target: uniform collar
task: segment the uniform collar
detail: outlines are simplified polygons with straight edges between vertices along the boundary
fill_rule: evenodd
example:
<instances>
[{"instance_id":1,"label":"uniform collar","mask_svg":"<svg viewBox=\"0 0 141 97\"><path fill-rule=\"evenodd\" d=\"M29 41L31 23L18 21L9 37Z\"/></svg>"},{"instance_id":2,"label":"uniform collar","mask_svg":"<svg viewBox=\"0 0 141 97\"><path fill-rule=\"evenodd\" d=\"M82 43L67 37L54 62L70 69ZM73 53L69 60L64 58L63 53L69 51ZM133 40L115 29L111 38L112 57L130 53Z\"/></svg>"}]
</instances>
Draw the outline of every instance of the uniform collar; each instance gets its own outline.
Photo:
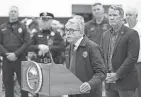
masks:
<instances>
[{"instance_id":1,"label":"uniform collar","mask_svg":"<svg viewBox=\"0 0 141 97\"><path fill-rule=\"evenodd\" d=\"M99 24L98 25L106 23L108 23L108 19L104 16L103 21ZM96 21L96 19L94 19L93 18L92 23L97 24Z\"/></svg>"}]
</instances>

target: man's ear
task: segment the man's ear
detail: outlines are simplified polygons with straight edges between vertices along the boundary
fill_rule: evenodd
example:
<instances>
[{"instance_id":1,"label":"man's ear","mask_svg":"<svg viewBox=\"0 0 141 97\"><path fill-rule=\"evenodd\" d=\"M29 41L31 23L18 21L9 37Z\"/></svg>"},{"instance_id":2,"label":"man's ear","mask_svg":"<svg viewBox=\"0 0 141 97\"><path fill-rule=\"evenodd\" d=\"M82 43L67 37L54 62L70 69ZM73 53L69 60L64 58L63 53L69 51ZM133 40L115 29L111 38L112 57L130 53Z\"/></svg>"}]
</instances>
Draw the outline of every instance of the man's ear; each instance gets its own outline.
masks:
<instances>
[{"instance_id":1,"label":"man's ear","mask_svg":"<svg viewBox=\"0 0 141 97\"><path fill-rule=\"evenodd\" d=\"M138 16L138 14L136 14L136 19Z\"/></svg>"}]
</instances>

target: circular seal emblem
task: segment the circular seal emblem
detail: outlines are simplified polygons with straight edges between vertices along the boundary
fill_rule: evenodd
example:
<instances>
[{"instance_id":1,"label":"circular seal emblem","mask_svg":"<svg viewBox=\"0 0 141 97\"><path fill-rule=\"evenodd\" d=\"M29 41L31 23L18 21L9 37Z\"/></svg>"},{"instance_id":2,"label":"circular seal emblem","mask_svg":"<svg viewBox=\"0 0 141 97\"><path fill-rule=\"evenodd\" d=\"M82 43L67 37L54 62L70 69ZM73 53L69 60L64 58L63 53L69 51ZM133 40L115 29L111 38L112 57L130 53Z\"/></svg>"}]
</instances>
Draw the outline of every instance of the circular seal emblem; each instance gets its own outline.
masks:
<instances>
[{"instance_id":1,"label":"circular seal emblem","mask_svg":"<svg viewBox=\"0 0 141 97\"><path fill-rule=\"evenodd\" d=\"M22 28L19 28L18 31L20 33L22 33Z\"/></svg>"},{"instance_id":2,"label":"circular seal emblem","mask_svg":"<svg viewBox=\"0 0 141 97\"><path fill-rule=\"evenodd\" d=\"M36 93L39 92L40 89L42 84L42 74L40 66L39 67L38 63L32 61L28 64L30 64L27 70L26 77L27 84L29 88L32 93Z\"/></svg>"},{"instance_id":3,"label":"circular seal emblem","mask_svg":"<svg viewBox=\"0 0 141 97\"><path fill-rule=\"evenodd\" d=\"M88 55L88 52L86 51L83 52L83 56L85 59Z\"/></svg>"}]
</instances>

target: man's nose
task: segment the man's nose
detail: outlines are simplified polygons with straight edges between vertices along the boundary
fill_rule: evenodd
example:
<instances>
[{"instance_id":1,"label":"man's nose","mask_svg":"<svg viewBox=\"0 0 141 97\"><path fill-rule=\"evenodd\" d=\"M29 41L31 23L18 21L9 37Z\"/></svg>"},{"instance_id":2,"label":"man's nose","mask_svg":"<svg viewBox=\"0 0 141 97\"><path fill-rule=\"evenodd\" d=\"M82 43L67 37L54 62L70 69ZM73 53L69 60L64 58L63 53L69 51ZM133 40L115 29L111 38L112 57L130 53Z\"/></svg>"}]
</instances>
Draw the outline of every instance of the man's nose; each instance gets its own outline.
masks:
<instances>
[{"instance_id":1,"label":"man's nose","mask_svg":"<svg viewBox=\"0 0 141 97\"><path fill-rule=\"evenodd\" d=\"M131 17L127 15L126 18L127 19L129 19Z\"/></svg>"},{"instance_id":2,"label":"man's nose","mask_svg":"<svg viewBox=\"0 0 141 97\"><path fill-rule=\"evenodd\" d=\"M114 16L110 16L110 18L109 16L110 20L114 20Z\"/></svg>"}]
</instances>

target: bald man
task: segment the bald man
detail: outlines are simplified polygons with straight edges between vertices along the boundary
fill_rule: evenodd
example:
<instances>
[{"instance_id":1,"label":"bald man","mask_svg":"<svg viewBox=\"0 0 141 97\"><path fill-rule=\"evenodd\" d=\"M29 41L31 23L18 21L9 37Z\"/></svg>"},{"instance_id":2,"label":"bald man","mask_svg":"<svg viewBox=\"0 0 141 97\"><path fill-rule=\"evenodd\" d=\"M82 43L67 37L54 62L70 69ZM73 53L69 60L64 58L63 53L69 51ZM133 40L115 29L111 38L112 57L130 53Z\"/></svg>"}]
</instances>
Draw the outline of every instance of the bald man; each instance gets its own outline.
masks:
<instances>
[{"instance_id":1,"label":"bald man","mask_svg":"<svg viewBox=\"0 0 141 97\"><path fill-rule=\"evenodd\" d=\"M19 16L19 11L18 7L14 6L12 6L9 10L9 21L1 25L0 30L0 50L1 54L3 57L3 68L2 66L3 74L3 81L5 89L5 97L14 97L13 82L14 73L16 73L18 81L21 85L21 61L25 61L26 59L26 52L25 52L28 45L29 35L29 34L26 29L25 25L21 24L18 18ZM24 91L21 91L21 97L28 97L28 92Z\"/></svg>"},{"instance_id":2,"label":"bald man","mask_svg":"<svg viewBox=\"0 0 141 97\"><path fill-rule=\"evenodd\" d=\"M139 35L140 41L140 47L141 45L141 23L137 20L138 16L138 12L136 8L128 8L126 12L126 17L127 25L131 28L137 31ZM140 49L138 60L136 65L137 67L139 82L139 87L137 88L136 95L137 97L141 97L141 46Z\"/></svg>"}]
</instances>

